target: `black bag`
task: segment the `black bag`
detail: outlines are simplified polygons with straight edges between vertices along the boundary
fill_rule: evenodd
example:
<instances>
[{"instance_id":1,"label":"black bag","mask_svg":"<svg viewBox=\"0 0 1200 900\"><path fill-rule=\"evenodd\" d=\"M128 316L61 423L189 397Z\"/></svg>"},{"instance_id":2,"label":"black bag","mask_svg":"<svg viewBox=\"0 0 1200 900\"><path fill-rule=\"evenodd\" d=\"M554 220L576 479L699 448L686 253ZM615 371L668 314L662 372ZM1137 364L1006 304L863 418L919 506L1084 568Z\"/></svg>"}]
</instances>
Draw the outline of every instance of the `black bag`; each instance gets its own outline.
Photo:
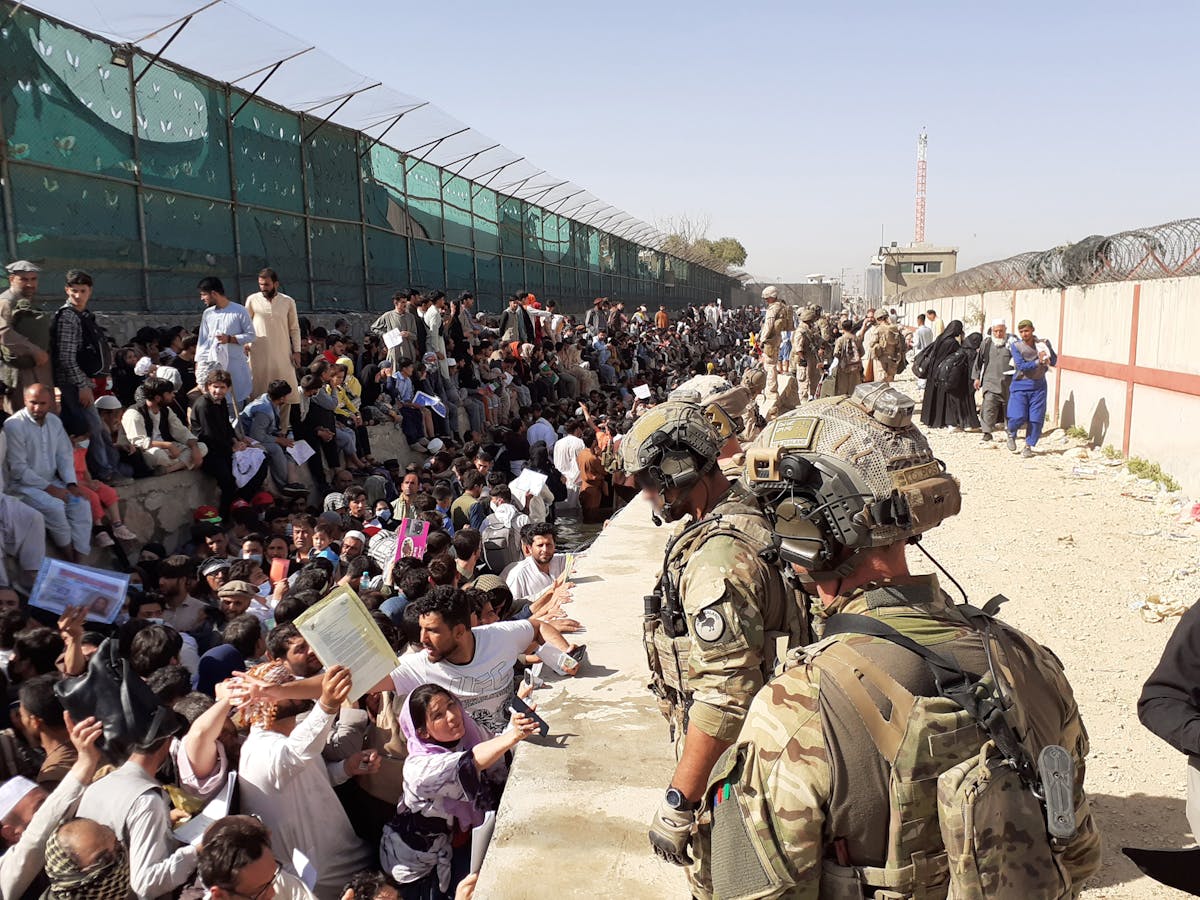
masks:
<instances>
[{"instance_id":1,"label":"black bag","mask_svg":"<svg viewBox=\"0 0 1200 900\"><path fill-rule=\"evenodd\" d=\"M107 637L89 660L88 667L84 674L57 682L54 690L62 705L77 723L92 715L100 720L103 726L102 736L98 744L114 758L123 758L138 746L149 746L164 736L177 734L186 729L186 721L170 708L161 704L148 686L133 670L129 661L121 657L117 640Z\"/></svg>"},{"instance_id":2,"label":"black bag","mask_svg":"<svg viewBox=\"0 0 1200 900\"><path fill-rule=\"evenodd\" d=\"M932 376L936 383L944 389L951 389L969 383L970 358L968 353L960 348L939 363Z\"/></svg>"},{"instance_id":3,"label":"black bag","mask_svg":"<svg viewBox=\"0 0 1200 900\"><path fill-rule=\"evenodd\" d=\"M80 312L64 305L55 312L52 331L56 357L60 317L69 310L79 316L81 328L81 336L76 361L83 373L90 378L110 374L113 362L113 352L111 344L105 331L98 323L90 309Z\"/></svg>"}]
</instances>

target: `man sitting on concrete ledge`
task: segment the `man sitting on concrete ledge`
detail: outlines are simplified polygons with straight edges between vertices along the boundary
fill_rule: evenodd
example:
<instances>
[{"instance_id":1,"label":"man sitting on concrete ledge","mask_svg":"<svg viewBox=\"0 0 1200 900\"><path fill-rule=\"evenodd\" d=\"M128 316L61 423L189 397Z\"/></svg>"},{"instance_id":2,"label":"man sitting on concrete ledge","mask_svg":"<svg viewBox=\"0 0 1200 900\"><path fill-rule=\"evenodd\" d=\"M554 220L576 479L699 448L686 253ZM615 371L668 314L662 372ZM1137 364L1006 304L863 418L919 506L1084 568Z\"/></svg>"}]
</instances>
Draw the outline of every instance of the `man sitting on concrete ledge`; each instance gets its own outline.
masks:
<instances>
[{"instance_id":1,"label":"man sitting on concrete ledge","mask_svg":"<svg viewBox=\"0 0 1200 900\"><path fill-rule=\"evenodd\" d=\"M48 387L35 383L25 390L23 409L5 421L3 428L7 443L5 463L6 477L10 492L41 513L51 537L66 559L73 562L91 551L92 512L77 486L72 445L58 416L49 411L54 400Z\"/></svg>"},{"instance_id":2,"label":"man sitting on concrete ledge","mask_svg":"<svg viewBox=\"0 0 1200 900\"><path fill-rule=\"evenodd\" d=\"M144 460L158 475L187 469L200 469L207 449L180 421L173 411L174 387L165 380L151 377L141 387L141 398L123 414L122 425L132 445L141 451Z\"/></svg>"}]
</instances>

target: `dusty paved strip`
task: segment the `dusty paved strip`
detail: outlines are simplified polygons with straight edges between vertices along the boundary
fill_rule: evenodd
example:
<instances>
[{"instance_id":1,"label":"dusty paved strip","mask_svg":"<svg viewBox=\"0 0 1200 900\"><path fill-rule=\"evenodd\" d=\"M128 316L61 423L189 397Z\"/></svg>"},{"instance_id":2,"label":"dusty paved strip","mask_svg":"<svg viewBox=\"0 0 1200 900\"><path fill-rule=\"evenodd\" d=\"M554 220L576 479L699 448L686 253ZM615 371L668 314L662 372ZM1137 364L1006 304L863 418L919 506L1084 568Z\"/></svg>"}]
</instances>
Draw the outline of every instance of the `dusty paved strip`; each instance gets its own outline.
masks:
<instances>
[{"instance_id":1,"label":"dusty paved strip","mask_svg":"<svg viewBox=\"0 0 1200 900\"><path fill-rule=\"evenodd\" d=\"M1013 601L1004 605L1001 616L1051 647L1065 665L1091 738L1087 785L1105 841L1104 866L1082 895L1088 898L1168 898L1187 896L1148 880L1120 852L1121 846L1182 847L1193 843L1184 813L1185 758L1142 727L1135 714L1142 683L1156 663L1178 617L1151 625L1131 605L1154 594L1195 599L1200 585L1193 573L1200 555L1200 529L1176 522L1173 500L1124 475L1124 467L1106 465L1099 453L1082 460L1069 457L1081 444L1051 435L1034 459L1023 460L1003 448L983 449L978 434L937 431L928 434L935 452L963 483L963 513L926 535L924 545L956 576L976 604L1002 592ZM909 551L914 571L933 571L918 551Z\"/></svg>"}]
</instances>

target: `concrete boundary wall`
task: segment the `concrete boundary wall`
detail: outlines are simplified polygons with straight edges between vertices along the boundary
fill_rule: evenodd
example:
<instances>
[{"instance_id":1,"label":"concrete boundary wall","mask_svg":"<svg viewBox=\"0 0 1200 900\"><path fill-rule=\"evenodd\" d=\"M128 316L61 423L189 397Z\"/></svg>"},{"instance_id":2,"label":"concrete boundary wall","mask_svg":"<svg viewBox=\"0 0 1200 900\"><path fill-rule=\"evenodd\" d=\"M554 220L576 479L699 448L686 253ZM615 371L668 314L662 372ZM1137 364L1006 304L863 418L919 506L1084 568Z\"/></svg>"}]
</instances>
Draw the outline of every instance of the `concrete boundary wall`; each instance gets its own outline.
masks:
<instances>
[{"instance_id":1,"label":"concrete boundary wall","mask_svg":"<svg viewBox=\"0 0 1200 900\"><path fill-rule=\"evenodd\" d=\"M1111 283L1054 290L1003 291L905 304L905 323L914 324L918 313L934 308L946 322L961 318L968 331L976 329L982 311L984 328L995 318L1005 318L1011 331L1020 319L1032 319L1039 336L1051 339L1059 355L1059 366L1049 376L1050 412L1056 425L1084 427L1097 445L1111 444L1129 456L1140 456L1158 463L1191 494L1200 493L1200 358L1194 339L1200 332L1200 276L1174 279Z\"/></svg>"},{"instance_id":2,"label":"concrete boundary wall","mask_svg":"<svg viewBox=\"0 0 1200 900\"><path fill-rule=\"evenodd\" d=\"M647 829L674 772L675 758L667 725L647 687L649 676L642 640L643 599L661 566L664 547L674 529L651 525L648 504L638 498L618 512L576 567L574 601L567 609L588 631L573 638L588 645L588 660L574 679L545 674L548 688L536 691L533 699L551 727L548 737L530 739L519 747L498 814L494 837L482 870L476 896L493 900L542 900L607 897L646 900L689 896L683 870L658 860L650 848Z\"/></svg>"}]
</instances>

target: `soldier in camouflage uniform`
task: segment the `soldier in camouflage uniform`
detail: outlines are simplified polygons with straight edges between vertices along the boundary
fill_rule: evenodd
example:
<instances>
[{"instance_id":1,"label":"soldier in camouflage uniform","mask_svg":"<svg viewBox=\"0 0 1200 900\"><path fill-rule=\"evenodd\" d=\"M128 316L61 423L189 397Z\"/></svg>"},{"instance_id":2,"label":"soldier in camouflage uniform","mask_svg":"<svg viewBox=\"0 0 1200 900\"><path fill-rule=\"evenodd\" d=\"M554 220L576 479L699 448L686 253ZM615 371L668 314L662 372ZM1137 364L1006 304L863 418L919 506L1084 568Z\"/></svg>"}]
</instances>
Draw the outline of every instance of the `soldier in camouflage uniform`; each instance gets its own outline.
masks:
<instances>
[{"instance_id":1,"label":"soldier in camouflage uniform","mask_svg":"<svg viewBox=\"0 0 1200 900\"><path fill-rule=\"evenodd\" d=\"M908 573L905 543L959 510L958 484L941 470L920 430L911 426L912 401L887 385L863 384L852 397L821 399L768 426L757 446L747 448L746 481L772 512L781 557L810 579L818 595L825 627L823 640L788 656L787 668L756 696L738 739L714 767L698 828L697 851L710 857L714 896L722 899L779 897L845 900L927 898L1054 898L1075 896L1100 863L1100 841L1082 785L1088 738L1060 663L1049 650L980 610L951 603L934 577Z\"/></svg>"},{"instance_id":2,"label":"soldier in camouflage uniform","mask_svg":"<svg viewBox=\"0 0 1200 900\"><path fill-rule=\"evenodd\" d=\"M805 360L804 381L802 389L802 399L809 400L817 396L820 382L821 367L820 353L822 344L818 323L820 312L819 307L812 306L801 312L800 321L793 337L793 344L803 355ZM798 380L801 374L798 369L795 376Z\"/></svg>"},{"instance_id":3,"label":"soldier in camouflage uniform","mask_svg":"<svg viewBox=\"0 0 1200 900\"><path fill-rule=\"evenodd\" d=\"M647 608L647 650L657 692L674 737L686 737L665 798L650 828L650 841L659 857L678 865L694 865L688 851L693 836L695 814L713 764L738 735L749 702L770 675L776 659L810 639L806 613L778 568L767 563L759 556L774 540L753 498L729 481L716 465L723 446L733 437L734 424L726 420L720 432L700 405L678 400L659 404L637 420L620 444L624 470L635 478L661 518L673 522L690 515L694 520L669 543L659 590L655 609ZM706 865L699 859L690 874L696 894L707 895Z\"/></svg>"},{"instance_id":4,"label":"soldier in camouflage uniform","mask_svg":"<svg viewBox=\"0 0 1200 900\"><path fill-rule=\"evenodd\" d=\"M762 297L766 304L763 322L758 337L758 344L761 349L761 358L766 377L765 389L768 401L778 395L778 373L779 351L782 340L783 333L792 329L791 312L786 303L779 298L777 288L772 285L763 290Z\"/></svg>"},{"instance_id":5,"label":"soldier in camouflage uniform","mask_svg":"<svg viewBox=\"0 0 1200 900\"><path fill-rule=\"evenodd\" d=\"M764 388L766 380L765 372L759 367L754 367L746 370L742 375L741 384L748 392L748 399L741 413L743 427L741 438L745 441L750 441L757 435L765 420L759 412L758 399Z\"/></svg>"}]
</instances>

